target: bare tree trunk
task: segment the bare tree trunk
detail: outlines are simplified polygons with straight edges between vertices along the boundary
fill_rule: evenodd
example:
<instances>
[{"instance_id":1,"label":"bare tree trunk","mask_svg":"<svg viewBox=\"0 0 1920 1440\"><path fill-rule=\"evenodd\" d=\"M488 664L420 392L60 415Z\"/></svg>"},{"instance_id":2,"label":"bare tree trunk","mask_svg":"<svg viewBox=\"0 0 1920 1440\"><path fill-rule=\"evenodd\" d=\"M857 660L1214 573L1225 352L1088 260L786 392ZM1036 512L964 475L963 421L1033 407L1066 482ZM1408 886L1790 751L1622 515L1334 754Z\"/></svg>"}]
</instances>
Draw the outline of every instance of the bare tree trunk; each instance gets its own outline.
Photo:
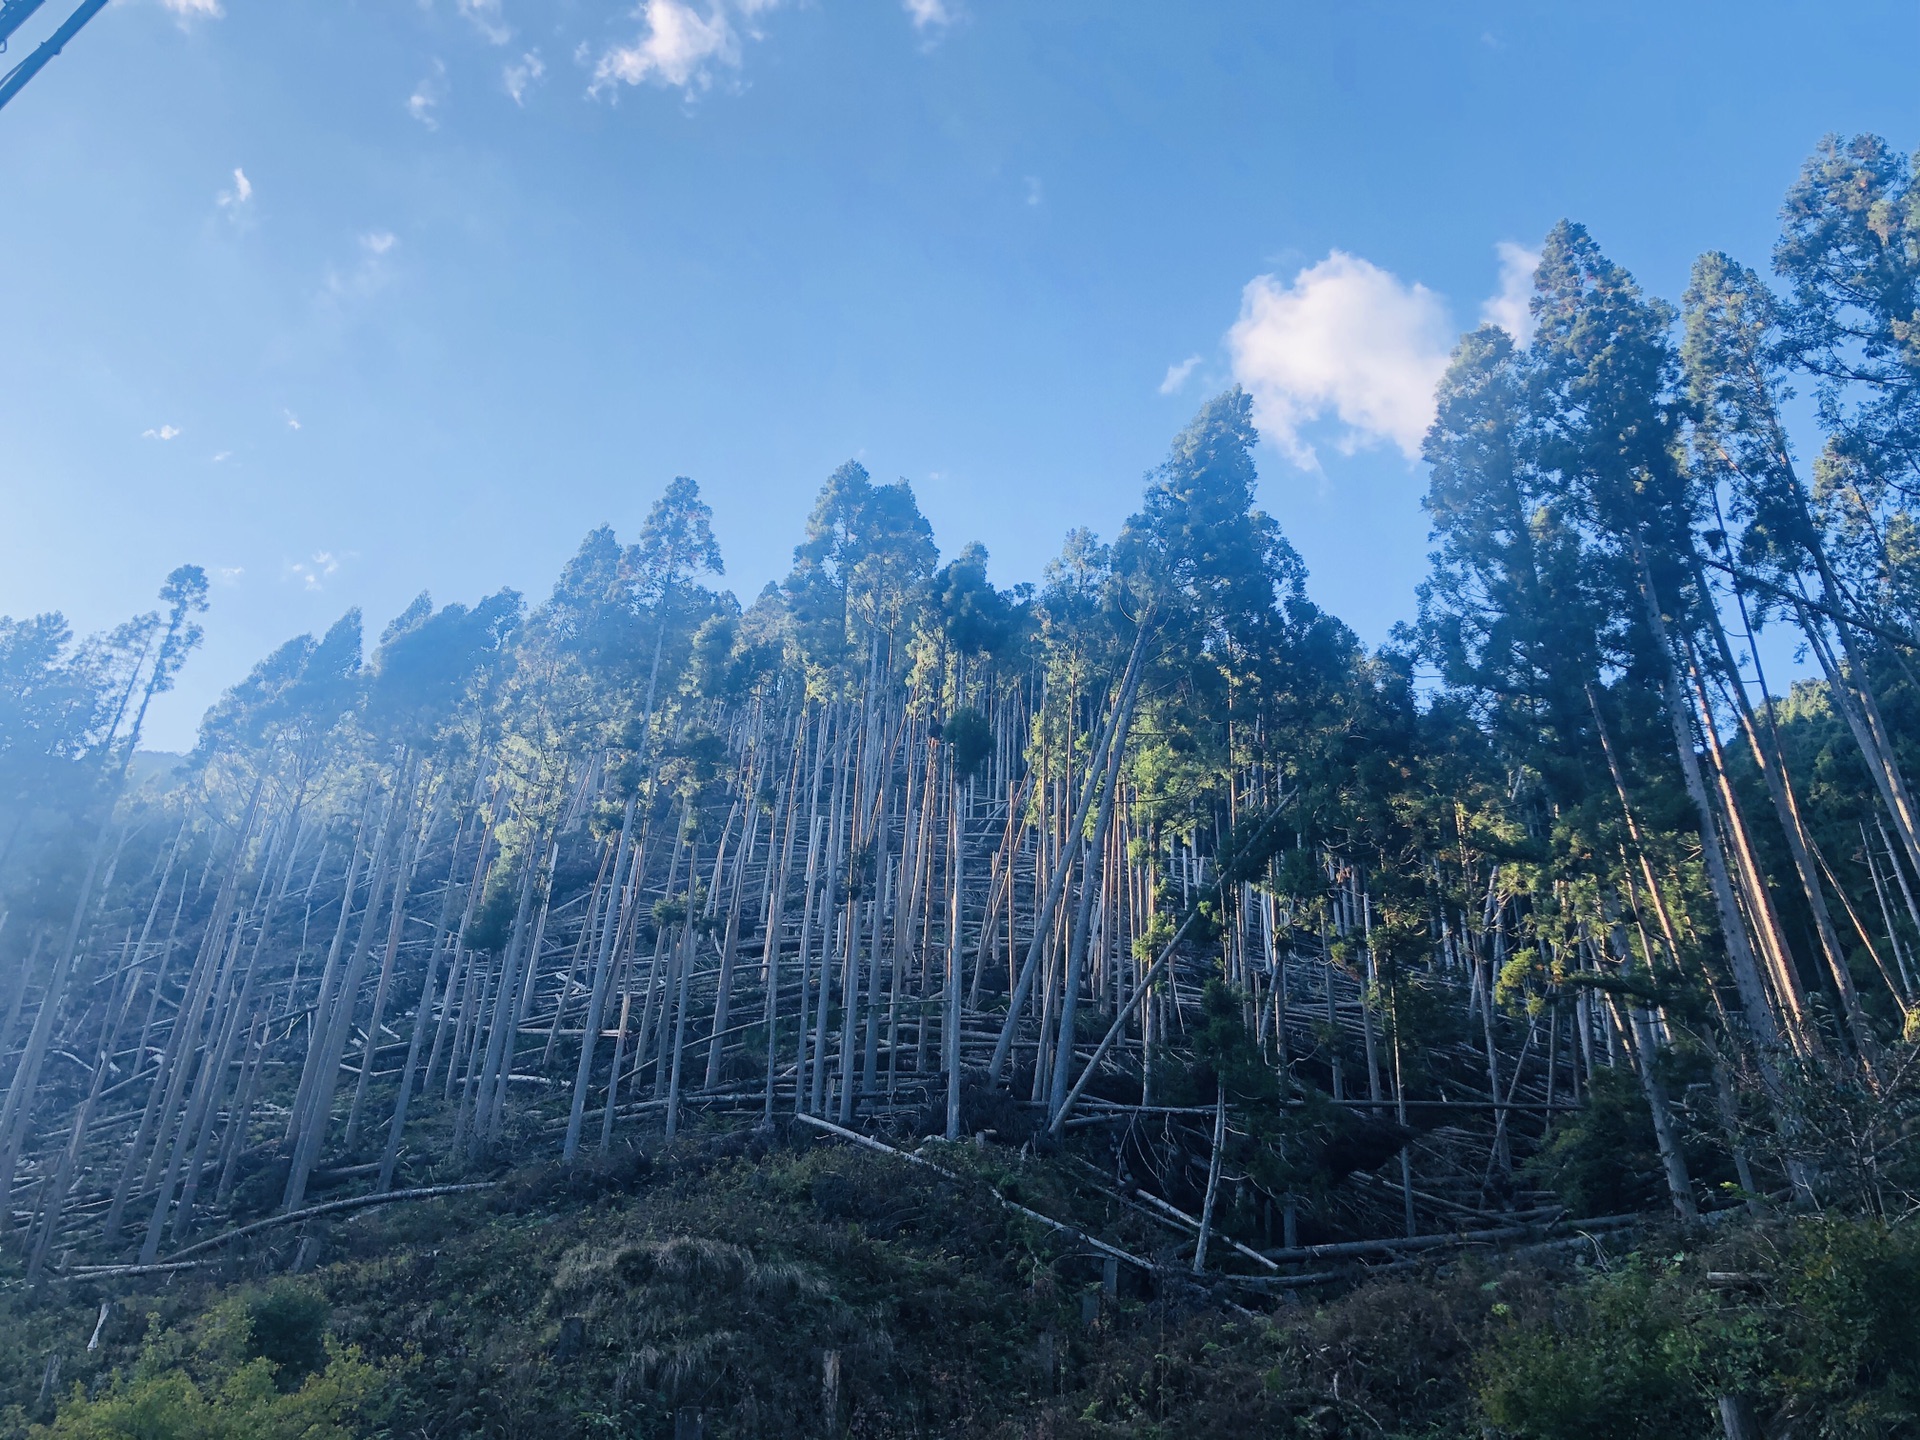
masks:
<instances>
[{"instance_id":1,"label":"bare tree trunk","mask_svg":"<svg viewBox=\"0 0 1920 1440\"><path fill-rule=\"evenodd\" d=\"M823 817L818 814L816 805L810 823L806 870L803 887L803 905L798 940L798 989L794 1108L796 1114L805 1113L808 1103L808 1075L810 1024L810 992L814 983L812 961L812 937Z\"/></svg>"},{"instance_id":2,"label":"bare tree trunk","mask_svg":"<svg viewBox=\"0 0 1920 1440\"><path fill-rule=\"evenodd\" d=\"M307 1182L317 1161L329 1122L358 993L370 953L372 934L393 868L391 850L397 826L402 823L410 797L405 779L397 783L388 823L382 827L368 900L356 942L343 974L329 1017L323 1008L314 1017L318 1049L309 1048L314 1076L304 1115L297 1117L297 1139L282 1208L290 1212L303 1206Z\"/></svg>"},{"instance_id":3,"label":"bare tree trunk","mask_svg":"<svg viewBox=\"0 0 1920 1440\"><path fill-rule=\"evenodd\" d=\"M1758 1062L1777 1106L1787 1102L1776 1059L1781 1046L1781 1031L1765 990L1728 871L1720 832L1703 779L1679 679L1677 659L1650 569L1637 535L1632 540L1644 610L1661 658L1664 698L1688 795L1693 803L1701 830L1703 858L1743 1013L1757 1049Z\"/></svg>"},{"instance_id":4,"label":"bare tree trunk","mask_svg":"<svg viewBox=\"0 0 1920 1440\"><path fill-rule=\"evenodd\" d=\"M768 892L764 928L762 969L764 992L763 1022L766 1032L766 1067L764 1124L771 1125L773 1117L785 900L790 879L798 815L797 786L804 750L794 756L783 807L785 824L777 863L773 854L773 830L769 836L769 864L776 867ZM804 1020L804 996L801 1012Z\"/></svg>"},{"instance_id":5,"label":"bare tree trunk","mask_svg":"<svg viewBox=\"0 0 1920 1440\"><path fill-rule=\"evenodd\" d=\"M1738 866L1738 886L1748 898L1747 910L1774 984L1774 991L1790 1038L1800 1037L1804 1045L1811 1041L1801 983L1765 877L1756 858L1724 758L1708 698L1695 665L1689 665L1701 731L1714 775L1715 789L1725 821L1730 851ZM1832 973L1851 1032L1863 1055L1870 1055L1873 1042L1850 975L1842 965Z\"/></svg>"},{"instance_id":6,"label":"bare tree trunk","mask_svg":"<svg viewBox=\"0 0 1920 1440\"><path fill-rule=\"evenodd\" d=\"M1828 972L1836 977L1846 971L1846 961L1808 845L1808 834L1780 740L1758 650L1744 599L1737 582L1733 590L1761 692L1761 716L1765 725L1756 724L1753 706L1749 703L1727 635L1714 608L1709 604L1709 624L1745 738L1765 781L1800 885L1814 920L1816 934ZM1702 593L1708 594L1704 572L1696 570Z\"/></svg>"},{"instance_id":7,"label":"bare tree trunk","mask_svg":"<svg viewBox=\"0 0 1920 1440\"><path fill-rule=\"evenodd\" d=\"M944 1068L946 1072L946 1138L951 1141L959 1139L961 1115L961 994L964 936L964 822L958 801L959 777L950 771L950 787L952 900L949 934L944 1033Z\"/></svg>"},{"instance_id":8,"label":"bare tree trunk","mask_svg":"<svg viewBox=\"0 0 1920 1440\"><path fill-rule=\"evenodd\" d=\"M1192 1266L1193 1274L1204 1274L1222 1168L1226 1134L1226 1097L1223 1077L1218 1080L1214 1124L1207 1182Z\"/></svg>"},{"instance_id":9,"label":"bare tree trunk","mask_svg":"<svg viewBox=\"0 0 1920 1440\"><path fill-rule=\"evenodd\" d=\"M75 1113L68 1141L49 1184L41 1207L46 1218L32 1248L26 1278L29 1287L36 1284L42 1271L47 1253L60 1228L73 1175L85 1139L86 1131L105 1081L120 1033L144 972L136 968L123 996L111 1007L111 1028L103 1027L102 1041L87 1094Z\"/></svg>"},{"instance_id":10,"label":"bare tree trunk","mask_svg":"<svg viewBox=\"0 0 1920 1440\"><path fill-rule=\"evenodd\" d=\"M736 951L739 943L740 920L745 888L743 865L757 838L759 814L758 805L750 805L746 842L741 849L728 909L728 915L722 944L712 1029L704 1087L710 1090L719 1086L723 1064L723 1037L728 1027L730 1016L730 994L733 983ZM716 864L715 883L719 884L720 874Z\"/></svg>"},{"instance_id":11,"label":"bare tree trunk","mask_svg":"<svg viewBox=\"0 0 1920 1440\"><path fill-rule=\"evenodd\" d=\"M357 834L351 850L341 895L340 910L326 960L323 967L315 1006L310 1019L307 1051L293 1104L288 1115L286 1142L296 1146L318 1072L318 1061L325 1022L333 1006L341 955L345 946L353 904L353 897L364 853L367 827L372 798L370 792L362 804ZM388 820L383 816L379 832L384 837Z\"/></svg>"},{"instance_id":12,"label":"bare tree trunk","mask_svg":"<svg viewBox=\"0 0 1920 1440\"><path fill-rule=\"evenodd\" d=\"M674 1029L666 1120L666 1137L670 1142L677 1134L678 1128L690 979L695 953L695 920L690 891L687 911L682 933L682 955L678 966L677 991L674 1001ZM698 848L696 844L689 862L689 876L697 875L697 860Z\"/></svg>"},{"instance_id":13,"label":"bare tree trunk","mask_svg":"<svg viewBox=\"0 0 1920 1440\"><path fill-rule=\"evenodd\" d=\"M540 1064L543 1069L551 1062L553 1050L577 984L583 960L597 952L596 937L600 926L604 925L612 908L612 892L609 886L609 869L616 869L615 845L602 843L600 869L587 896L585 912L579 934L576 939L566 973L559 989Z\"/></svg>"},{"instance_id":14,"label":"bare tree trunk","mask_svg":"<svg viewBox=\"0 0 1920 1440\"><path fill-rule=\"evenodd\" d=\"M571 1107L563 1146L562 1160L571 1164L577 1156L593 1062L602 1023L616 932L624 922L626 890L633 882L634 851L629 848L636 800L629 796L617 845L613 878L593 973L592 988L584 1021Z\"/></svg>"},{"instance_id":15,"label":"bare tree trunk","mask_svg":"<svg viewBox=\"0 0 1920 1440\"><path fill-rule=\"evenodd\" d=\"M1093 904L1103 884L1104 866L1118 783L1143 667L1136 667L1119 698L1101 784L1101 797L1094 835L1087 852L1088 860L1069 948L1049 1099L1049 1112L1056 1114L1064 1103L1068 1090L1075 1043L1078 1001L1085 968Z\"/></svg>"},{"instance_id":16,"label":"bare tree trunk","mask_svg":"<svg viewBox=\"0 0 1920 1440\"><path fill-rule=\"evenodd\" d=\"M396 960L402 941L418 848L422 837L410 827L391 907L388 933L371 1014L361 1055L361 1061L342 1142L346 1151L353 1151L362 1109L377 1050L386 1002Z\"/></svg>"},{"instance_id":17,"label":"bare tree trunk","mask_svg":"<svg viewBox=\"0 0 1920 1440\"><path fill-rule=\"evenodd\" d=\"M428 1020L433 1008L440 959L452 937L454 953L449 965L449 978L441 1003L441 1020L422 1084L423 1091L431 1081L432 1065L452 996L452 962L457 959L460 939L464 937L464 919L459 934L450 936L457 868L459 863L461 831L457 829L451 847L440 915L423 980L380 1165L377 1189L382 1194L391 1188L406 1123ZM480 849L484 852L487 842L483 835Z\"/></svg>"},{"instance_id":18,"label":"bare tree trunk","mask_svg":"<svg viewBox=\"0 0 1920 1440\"><path fill-rule=\"evenodd\" d=\"M1848 664L1843 668L1823 628L1804 603L1797 607L1801 626L1827 680L1830 697L1844 718L1906 850L1909 862L1920 874L1920 836L1915 807L1889 741L1864 671L1858 664L1844 625L1835 625Z\"/></svg>"},{"instance_id":19,"label":"bare tree trunk","mask_svg":"<svg viewBox=\"0 0 1920 1440\"><path fill-rule=\"evenodd\" d=\"M889 787L887 781L892 755L883 753L880 760L876 802L877 817L873 832L874 866L872 909L867 966L867 990L862 1054L861 1093L871 1101L878 1091L878 1048L880 1020L882 938L888 897L889 857Z\"/></svg>"},{"instance_id":20,"label":"bare tree trunk","mask_svg":"<svg viewBox=\"0 0 1920 1440\"><path fill-rule=\"evenodd\" d=\"M836 936L834 892L841 873L847 791L851 784L844 760L835 778L834 808L827 869L820 902L823 929L815 1006L808 1113L821 1114L825 1107L826 1049L827 1027L832 1001L832 963ZM851 744L843 746L843 758L851 751Z\"/></svg>"},{"instance_id":21,"label":"bare tree trunk","mask_svg":"<svg viewBox=\"0 0 1920 1440\"><path fill-rule=\"evenodd\" d=\"M1685 1222L1697 1218L1697 1207L1665 1084L1657 1069L1659 1045L1647 1008L1636 1000L1629 1003L1628 1009L1636 1061L1636 1072L1649 1107L1657 1147L1672 1202L1678 1217ZM1633 966L1630 948L1616 918L1606 917L1610 945L1623 972L1630 974ZM1649 967L1648 980L1653 978Z\"/></svg>"},{"instance_id":22,"label":"bare tree trunk","mask_svg":"<svg viewBox=\"0 0 1920 1440\"><path fill-rule=\"evenodd\" d=\"M1066 839L1047 888L1045 899L1035 917L1033 939L1010 998L1007 1014L989 1066L989 1083L998 1084L1007 1064L1022 1009L1048 945L1052 921L1079 850L1087 813L1095 799L1126 698L1130 695L1142 667L1149 628L1142 622L1112 710L1096 743L1078 801L1069 820Z\"/></svg>"},{"instance_id":23,"label":"bare tree trunk","mask_svg":"<svg viewBox=\"0 0 1920 1440\"><path fill-rule=\"evenodd\" d=\"M186 1158L186 1151L195 1126L199 1100L218 1078L213 1072L214 1035L210 1032L208 1041L197 1046L199 1063L194 1086L175 1126L176 1097L170 1096L159 1138L165 1139L168 1126L172 1126L173 1140L162 1172L150 1171L149 1188L155 1188L155 1199L138 1263L151 1264L156 1259L165 1224ZM236 910L231 921L231 939L221 947L226 956L218 968L222 992L241 951L244 913ZM182 1080L189 1072L190 1062L184 1057L174 1077ZM218 1002L207 1009L210 1026L218 1022ZM156 1144L153 1160L158 1164L163 1148ZM189 1034L198 1035L198 1019Z\"/></svg>"},{"instance_id":24,"label":"bare tree trunk","mask_svg":"<svg viewBox=\"0 0 1920 1440\"><path fill-rule=\"evenodd\" d=\"M179 1239L188 1231L213 1131L217 1101L226 1084L234 1046L252 1025L254 984L275 917L289 887L298 849L300 819L297 800L280 832L291 836L288 853L259 918L253 945L240 982L239 994L229 1007L218 1040L204 1069L181 1131L183 1138L190 1125L197 1123L198 1137L185 1176L173 1225L174 1239ZM274 856L270 851L263 862L263 878L271 874ZM242 932L236 927L235 942L237 956ZM225 988L230 990L232 982L230 975Z\"/></svg>"},{"instance_id":25,"label":"bare tree trunk","mask_svg":"<svg viewBox=\"0 0 1920 1440\"><path fill-rule=\"evenodd\" d=\"M251 1057L246 1064L234 1113L230 1118L216 1194L216 1205L225 1205L231 1198L237 1165L248 1149L247 1140L267 1045L266 1032L271 1022L263 1005L249 1037L246 1053Z\"/></svg>"},{"instance_id":26,"label":"bare tree trunk","mask_svg":"<svg viewBox=\"0 0 1920 1440\"><path fill-rule=\"evenodd\" d=\"M525 894L516 921L516 938L509 950L510 959L524 953L524 961L509 964L503 972L503 989L495 1016L496 1043L489 1047L489 1075L483 1077L482 1089L485 1139L497 1141L503 1129L506 1100L521 1027L538 969L540 951L558 853L558 840L549 833L546 844L545 881L531 881L533 889ZM526 930L533 892L540 895L540 910L529 937Z\"/></svg>"}]
</instances>

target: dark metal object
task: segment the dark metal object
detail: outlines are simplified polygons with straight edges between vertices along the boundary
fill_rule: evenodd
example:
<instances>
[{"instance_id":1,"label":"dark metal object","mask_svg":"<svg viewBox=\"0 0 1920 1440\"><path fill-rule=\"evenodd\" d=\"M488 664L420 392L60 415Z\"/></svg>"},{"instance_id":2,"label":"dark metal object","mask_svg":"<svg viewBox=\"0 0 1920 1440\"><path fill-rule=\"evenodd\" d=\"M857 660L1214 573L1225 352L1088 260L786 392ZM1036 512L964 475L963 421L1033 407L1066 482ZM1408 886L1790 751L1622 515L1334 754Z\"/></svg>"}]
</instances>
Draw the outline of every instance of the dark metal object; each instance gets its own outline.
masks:
<instances>
[{"instance_id":1,"label":"dark metal object","mask_svg":"<svg viewBox=\"0 0 1920 1440\"><path fill-rule=\"evenodd\" d=\"M106 4L109 0L84 0L77 10L47 39L0 80L0 108L4 107ZM0 8L0 44L41 5L44 0L7 0Z\"/></svg>"},{"instance_id":2,"label":"dark metal object","mask_svg":"<svg viewBox=\"0 0 1920 1440\"><path fill-rule=\"evenodd\" d=\"M5 44L20 26L40 8L45 0L0 0L0 49L4 49Z\"/></svg>"}]
</instances>

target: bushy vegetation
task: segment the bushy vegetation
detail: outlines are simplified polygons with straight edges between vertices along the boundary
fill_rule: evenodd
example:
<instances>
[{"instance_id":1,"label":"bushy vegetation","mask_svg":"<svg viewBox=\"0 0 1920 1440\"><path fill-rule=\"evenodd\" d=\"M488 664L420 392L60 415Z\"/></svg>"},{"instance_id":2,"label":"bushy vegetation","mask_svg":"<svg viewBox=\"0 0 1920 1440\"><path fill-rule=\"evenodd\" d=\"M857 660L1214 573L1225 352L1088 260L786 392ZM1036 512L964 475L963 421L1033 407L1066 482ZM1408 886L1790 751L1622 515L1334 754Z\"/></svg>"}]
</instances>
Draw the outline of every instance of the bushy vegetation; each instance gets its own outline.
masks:
<instances>
[{"instance_id":1,"label":"bushy vegetation","mask_svg":"<svg viewBox=\"0 0 1920 1440\"><path fill-rule=\"evenodd\" d=\"M686 1435L948 1434L1143 1437L1201 1433L1583 1440L1722 1435L1722 1398L1767 1436L1894 1437L1910 1431L1920 1399L1920 1323L1909 1300L1920 1280L1920 1243L1879 1221L1781 1219L1705 1235L1675 1231L1625 1254L1598 1244L1516 1260L1489 1252L1400 1276L1354 1279L1336 1298L1303 1297L1262 1315L1221 1307L1221 1295L1170 1270L1150 1284L1130 1273L1108 1294L1098 1262L979 1199L977 1175L956 1186L891 1159L830 1145L735 1155L707 1140L599 1174L597 1198L584 1198L581 1179L524 1172L488 1199L338 1227L312 1275L263 1285L194 1283L109 1321L104 1345L31 1427L32 1405L15 1404L12 1433L84 1437L433 1435ZM11 1304L0 1334L9 1344L93 1324L85 1300ZM1071 1180L1040 1160L1014 1167L1029 1193L1075 1215Z\"/></svg>"},{"instance_id":2,"label":"bushy vegetation","mask_svg":"<svg viewBox=\"0 0 1920 1440\"><path fill-rule=\"evenodd\" d=\"M52 1424L32 1426L27 1433L50 1440L350 1440L379 1426L390 1378L330 1334L326 1298L313 1286L277 1281L259 1289L244 1288L223 1296L195 1321L178 1328L163 1327L152 1314L136 1360L105 1375L91 1391L78 1383L58 1405Z\"/></svg>"}]
</instances>

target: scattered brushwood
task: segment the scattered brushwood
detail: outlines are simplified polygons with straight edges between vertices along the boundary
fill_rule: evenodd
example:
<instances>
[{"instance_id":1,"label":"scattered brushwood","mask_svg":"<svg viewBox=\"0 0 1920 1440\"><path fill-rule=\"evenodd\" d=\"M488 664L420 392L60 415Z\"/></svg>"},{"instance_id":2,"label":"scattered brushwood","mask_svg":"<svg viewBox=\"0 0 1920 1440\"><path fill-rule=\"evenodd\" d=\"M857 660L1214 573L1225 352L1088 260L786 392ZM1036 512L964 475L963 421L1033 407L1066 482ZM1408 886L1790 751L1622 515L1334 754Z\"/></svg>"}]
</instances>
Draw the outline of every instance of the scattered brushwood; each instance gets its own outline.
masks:
<instances>
[{"instance_id":1,"label":"scattered brushwood","mask_svg":"<svg viewBox=\"0 0 1920 1440\"><path fill-rule=\"evenodd\" d=\"M206 1427L182 1433L267 1434L296 1411L320 1433L631 1435L1021 1435L1147 1437L1172 1433L1478 1437L1491 1433L1539 1440L1722 1435L1722 1400L1769 1434L1896 1435L1912 1424L1920 1377L1908 1296L1920 1278L1920 1250L1907 1230L1870 1221L1779 1219L1649 1235L1637 1252L1581 1236L1577 1248L1451 1252L1381 1274L1353 1268L1339 1285L1252 1313L1226 1282L1119 1267L973 1194L991 1180L1089 1226L1100 1222L1100 1204L1055 1160L943 1175L847 1144L811 1144L675 1167L665 1152L636 1188L550 1195L504 1212L477 1198L336 1219L307 1274L262 1282L229 1271L86 1283L0 1297L4 1432L117 1436L136 1402Z\"/></svg>"}]
</instances>

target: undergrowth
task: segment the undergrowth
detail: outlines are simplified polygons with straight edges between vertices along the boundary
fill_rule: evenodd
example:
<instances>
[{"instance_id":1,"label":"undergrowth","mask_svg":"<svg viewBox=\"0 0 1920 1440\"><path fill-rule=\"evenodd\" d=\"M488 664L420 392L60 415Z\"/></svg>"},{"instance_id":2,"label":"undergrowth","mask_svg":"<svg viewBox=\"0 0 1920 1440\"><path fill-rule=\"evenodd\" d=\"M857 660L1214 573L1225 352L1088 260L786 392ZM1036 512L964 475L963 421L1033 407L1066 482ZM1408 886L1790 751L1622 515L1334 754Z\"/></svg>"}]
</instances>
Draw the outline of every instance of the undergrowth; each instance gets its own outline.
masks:
<instances>
[{"instance_id":1,"label":"undergrowth","mask_svg":"<svg viewBox=\"0 0 1920 1440\"><path fill-rule=\"evenodd\" d=\"M1098 1257L993 1202L988 1184L1148 1251L1165 1236L1076 1186L1070 1165L961 1146L938 1151L959 1180L832 1142L786 1142L714 1140L577 1168L520 1170L481 1196L357 1212L305 1236L306 1274L278 1277L302 1250L288 1233L209 1270L116 1282L59 1281L28 1292L12 1274L0 1298L0 1430L8 1437L471 1437L945 1435L1104 1437L1215 1435L1426 1438L1501 1435L1557 1440L1720 1435L1722 1396L1752 1416L1765 1436L1888 1437L1914 1433L1920 1401L1920 1244L1902 1227L1781 1217L1717 1233L1653 1235L1631 1256L1472 1257L1276 1304L1223 1284L1196 1284L1167 1249L1154 1275L1122 1266L1114 1288Z\"/></svg>"}]
</instances>

